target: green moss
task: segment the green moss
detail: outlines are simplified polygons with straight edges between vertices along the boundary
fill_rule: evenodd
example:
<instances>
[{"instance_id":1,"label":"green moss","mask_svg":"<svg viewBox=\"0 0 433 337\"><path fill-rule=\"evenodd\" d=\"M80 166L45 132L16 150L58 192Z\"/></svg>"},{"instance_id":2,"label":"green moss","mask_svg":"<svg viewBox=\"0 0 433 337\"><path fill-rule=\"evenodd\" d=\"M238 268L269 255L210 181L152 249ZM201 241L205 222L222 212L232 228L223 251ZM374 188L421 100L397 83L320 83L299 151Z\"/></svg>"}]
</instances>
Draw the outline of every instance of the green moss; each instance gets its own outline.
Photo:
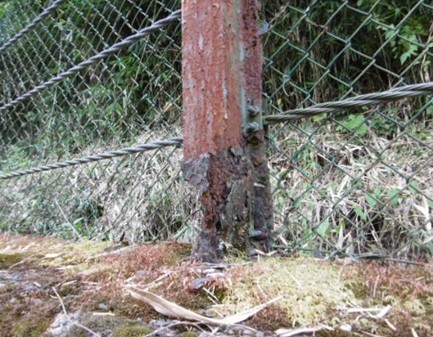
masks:
<instances>
[{"instance_id":1,"label":"green moss","mask_svg":"<svg viewBox=\"0 0 433 337\"><path fill-rule=\"evenodd\" d=\"M113 332L112 337L140 337L144 335L147 335L151 333L151 329L147 326L137 323L127 323L116 328Z\"/></svg>"},{"instance_id":2,"label":"green moss","mask_svg":"<svg viewBox=\"0 0 433 337\"><path fill-rule=\"evenodd\" d=\"M84 240L86 241L81 241L72 245L73 248L78 251L85 252L90 252L92 253L96 252L100 252L104 251L113 244L109 242L99 241L92 241Z\"/></svg>"},{"instance_id":3,"label":"green moss","mask_svg":"<svg viewBox=\"0 0 433 337\"><path fill-rule=\"evenodd\" d=\"M305 326L322 323L332 326L339 326L339 319L335 317L338 307L352 305L358 301L340 276L340 268L330 264L309 259L290 259L268 258L240 268L234 273L231 286L227 291L216 311L221 315L226 316L249 309L268 300L281 297L281 300L256 315L255 320L258 326L264 326L268 328L277 328L282 325ZM263 294L262 298L256 294Z\"/></svg>"},{"instance_id":4,"label":"green moss","mask_svg":"<svg viewBox=\"0 0 433 337\"><path fill-rule=\"evenodd\" d=\"M89 269L89 259L102 253L111 243L107 242L79 241L81 242L73 243L61 242L51 247L49 254L45 254L39 263L43 266L50 267L68 266L69 268L67 272L73 274L84 271Z\"/></svg>"},{"instance_id":5,"label":"green moss","mask_svg":"<svg viewBox=\"0 0 433 337\"><path fill-rule=\"evenodd\" d=\"M365 284L359 280L347 280L345 283L347 288L351 291L357 299L364 299L369 296L370 290Z\"/></svg>"},{"instance_id":6,"label":"green moss","mask_svg":"<svg viewBox=\"0 0 433 337\"><path fill-rule=\"evenodd\" d=\"M45 319L35 319L35 317L31 317L29 318L23 318L17 322L13 331L13 337L38 337L43 335L49 326L50 321Z\"/></svg>"},{"instance_id":7,"label":"green moss","mask_svg":"<svg viewBox=\"0 0 433 337\"><path fill-rule=\"evenodd\" d=\"M82 319L81 324L84 326L95 332L102 334L107 333L113 330L115 326L121 324L118 318L110 316L95 316L91 314L88 314ZM80 327L75 326L69 331L71 332L69 336L77 337L88 336L88 333Z\"/></svg>"},{"instance_id":8,"label":"green moss","mask_svg":"<svg viewBox=\"0 0 433 337\"><path fill-rule=\"evenodd\" d=\"M20 262L23 258L24 257L20 254L0 254L0 269L5 269L16 263Z\"/></svg>"},{"instance_id":9,"label":"green moss","mask_svg":"<svg viewBox=\"0 0 433 337\"><path fill-rule=\"evenodd\" d=\"M91 314L86 314L86 316L82 319L81 324L93 331L103 336L120 337L141 337L149 334L153 331L148 326L128 319L124 317L108 316L95 316ZM74 325L66 337L87 337L88 333L81 328Z\"/></svg>"},{"instance_id":10,"label":"green moss","mask_svg":"<svg viewBox=\"0 0 433 337\"><path fill-rule=\"evenodd\" d=\"M411 314L411 315L416 316L425 316L426 312L425 306L423 305L422 301L416 298L410 298L403 303L403 308Z\"/></svg>"}]
</instances>

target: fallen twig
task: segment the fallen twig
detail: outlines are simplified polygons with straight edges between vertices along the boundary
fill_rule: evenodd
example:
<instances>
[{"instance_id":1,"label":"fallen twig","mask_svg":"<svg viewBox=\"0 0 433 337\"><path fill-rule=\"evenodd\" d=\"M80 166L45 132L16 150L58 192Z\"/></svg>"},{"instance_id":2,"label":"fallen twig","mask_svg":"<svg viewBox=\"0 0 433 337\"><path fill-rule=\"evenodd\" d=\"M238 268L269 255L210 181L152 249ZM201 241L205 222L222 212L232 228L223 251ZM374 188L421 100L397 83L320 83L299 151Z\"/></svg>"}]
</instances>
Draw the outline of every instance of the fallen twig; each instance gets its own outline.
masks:
<instances>
[{"instance_id":1,"label":"fallen twig","mask_svg":"<svg viewBox=\"0 0 433 337\"><path fill-rule=\"evenodd\" d=\"M101 335L100 335L88 328L72 320L69 316L65 307L64 303L62 299L58 293L55 287L52 287L53 291L61 304L62 310L65 316L70 323L79 327L83 329L91 334L96 337L101 337Z\"/></svg>"}]
</instances>

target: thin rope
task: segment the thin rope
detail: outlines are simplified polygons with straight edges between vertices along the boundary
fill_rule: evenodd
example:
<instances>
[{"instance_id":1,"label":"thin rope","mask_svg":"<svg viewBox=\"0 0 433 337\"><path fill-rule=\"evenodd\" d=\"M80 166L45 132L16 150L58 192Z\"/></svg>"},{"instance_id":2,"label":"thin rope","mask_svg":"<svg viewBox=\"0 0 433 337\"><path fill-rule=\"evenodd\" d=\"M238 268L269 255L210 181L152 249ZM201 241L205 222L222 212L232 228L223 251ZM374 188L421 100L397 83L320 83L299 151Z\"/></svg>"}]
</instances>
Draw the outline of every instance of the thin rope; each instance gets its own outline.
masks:
<instances>
[{"instance_id":1,"label":"thin rope","mask_svg":"<svg viewBox=\"0 0 433 337\"><path fill-rule=\"evenodd\" d=\"M180 146L183 142L182 137L176 137L163 140L158 140L150 143L138 144L134 146L118 150L113 150L65 161L63 161L23 170L18 170L8 174L0 174L0 180L15 178L31 174L63 168L83 164L124 156L132 154L161 149L161 148L175 146Z\"/></svg>"},{"instance_id":2,"label":"thin rope","mask_svg":"<svg viewBox=\"0 0 433 337\"><path fill-rule=\"evenodd\" d=\"M285 122L297 119L309 118L324 113L332 113L370 105L375 105L398 100L410 97L416 97L433 94L433 82L426 82L428 83L423 83L404 86L381 92L372 93L349 98L339 101L320 103L308 108L304 108L288 110L280 114L265 116L263 120L265 124L271 124Z\"/></svg>"},{"instance_id":3,"label":"thin rope","mask_svg":"<svg viewBox=\"0 0 433 337\"><path fill-rule=\"evenodd\" d=\"M61 73L29 91L0 107L0 112L2 112L21 103L27 99L32 97L46 89L76 74L90 66L95 64L101 60L121 50L126 48L150 34L164 27L177 20L181 17L181 10L177 10L165 18L155 22L150 26L142 29L135 34L132 35L102 51L82 62Z\"/></svg>"},{"instance_id":4,"label":"thin rope","mask_svg":"<svg viewBox=\"0 0 433 337\"><path fill-rule=\"evenodd\" d=\"M39 23L49 16L55 12L60 5L61 5L68 0L56 0L49 6L42 11L32 22L19 32L12 38L5 43L5 44L0 47L0 53L4 52L7 48L11 47L14 44L20 39L28 33L32 31Z\"/></svg>"}]
</instances>

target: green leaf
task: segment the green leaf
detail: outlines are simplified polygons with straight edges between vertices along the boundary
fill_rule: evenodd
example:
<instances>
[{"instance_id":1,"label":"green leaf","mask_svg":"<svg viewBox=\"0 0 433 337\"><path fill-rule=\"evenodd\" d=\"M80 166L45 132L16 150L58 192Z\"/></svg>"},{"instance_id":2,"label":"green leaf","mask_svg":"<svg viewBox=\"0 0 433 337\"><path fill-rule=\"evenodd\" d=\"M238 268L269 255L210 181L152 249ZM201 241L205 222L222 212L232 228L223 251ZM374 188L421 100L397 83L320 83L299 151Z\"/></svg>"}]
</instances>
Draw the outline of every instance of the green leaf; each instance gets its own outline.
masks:
<instances>
[{"instance_id":1,"label":"green leaf","mask_svg":"<svg viewBox=\"0 0 433 337\"><path fill-rule=\"evenodd\" d=\"M329 226L329 221L325 220L326 221L321 222L319 226L317 226L314 230L314 232L323 237L326 236Z\"/></svg>"},{"instance_id":2,"label":"green leaf","mask_svg":"<svg viewBox=\"0 0 433 337\"><path fill-rule=\"evenodd\" d=\"M426 246L430 252L431 255L433 255L433 242L430 242L426 244Z\"/></svg>"},{"instance_id":3,"label":"green leaf","mask_svg":"<svg viewBox=\"0 0 433 337\"><path fill-rule=\"evenodd\" d=\"M375 207L378 201L377 202L377 198L373 197L370 195L366 195L366 198L367 202L371 207Z\"/></svg>"},{"instance_id":4,"label":"green leaf","mask_svg":"<svg viewBox=\"0 0 433 337\"><path fill-rule=\"evenodd\" d=\"M404 52L404 53L400 55L400 60L401 64L403 64L409 59L417 53L418 47L416 46L411 45L408 49L408 50Z\"/></svg>"},{"instance_id":5,"label":"green leaf","mask_svg":"<svg viewBox=\"0 0 433 337\"><path fill-rule=\"evenodd\" d=\"M368 128L366 124L365 125L366 120L364 116L362 115L349 115L347 121L342 124L344 128L355 132L358 136L363 136L368 132Z\"/></svg>"},{"instance_id":6,"label":"green leaf","mask_svg":"<svg viewBox=\"0 0 433 337\"><path fill-rule=\"evenodd\" d=\"M355 213L362 219L360 220L366 221L367 219L367 217L363 210L359 205L355 205L354 208Z\"/></svg>"},{"instance_id":7,"label":"green leaf","mask_svg":"<svg viewBox=\"0 0 433 337\"><path fill-rule=\"evenodd\" d=\"M415 180L411 180L409 184L409 188L410 192L414 193L414 194L418 192L419 190L419 182Z\"/></svg>"},{"instance_id":8,"label":"green leaf","mask_svg":"<svg viewBox=\"0 0 433 337\"><path fill-rule=\"evenodd\" d=\"M344 230L346 226L345 222L344 221L340 221L340 222L336 229L336 232L339 233L343 231L344 231Z\"/></svg>"},{"instance_id":9,"label":"green leaf","mask_svg":"<svg viewBox=\"0 0 433 337\"><path fill-rule=\"evenodd\" d=\"M325 113L321 114L320 114L313 117L312 120L317 123L321 122L327 118L327 114Z\"/></svg>"},{"instance_id":10,"label":"green leaf","mask_svg":"<svg viewBox=\"0 0 433 337\"><path fill-rule=\"evenodd\" d=\"M399 201L399 198L401 190L397 188L393 188L389 190L387 194L389 200L392 206L394 206L398 205Z\"/></svg>"}]
</instances>

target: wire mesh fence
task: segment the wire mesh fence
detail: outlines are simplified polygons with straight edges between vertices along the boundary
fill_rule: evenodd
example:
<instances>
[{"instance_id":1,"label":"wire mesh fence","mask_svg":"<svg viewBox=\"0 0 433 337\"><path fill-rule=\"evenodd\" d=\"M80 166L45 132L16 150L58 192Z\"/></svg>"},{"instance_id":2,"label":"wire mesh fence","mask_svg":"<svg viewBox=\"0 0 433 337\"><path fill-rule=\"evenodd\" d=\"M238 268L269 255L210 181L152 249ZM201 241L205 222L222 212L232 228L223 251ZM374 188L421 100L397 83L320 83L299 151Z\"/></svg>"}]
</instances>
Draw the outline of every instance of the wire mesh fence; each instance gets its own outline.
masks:
<instances>
[{"instance_id":1,"label":"wire mesh fence","mask_svg":"<svg viewBox=\"0 0 433 337\"><path fill-rule=\"evenodd\" d=\"M430 95L419 98L409 98L396 102L320 114L308 119L294 119L284 125L273 126L269 132L271 165L274 182L274 202L276 213L276 226L280 234L280 243L326 255L331 251L349 254L369 253L415 257L433 254L432 229L433 187L432 182L432 135L433 101ZM432 77L433 27L431 21L433 7L427 1L408 1L396 4L390 1L277 1L264 6L264 19L271 28L263 39L266 53L265 84L268 112L277 115L289 110L314 106L318 103L335 101L414 83L429 82Z\"/></svg>"},{"instance_id":2,"label":"wire mesh fence","mask_svg":"<svg viewBox=\"0 0 433 337\"><path fill-rule=\"evenodd\" d=\"M0 63L1 81L0 108L1 112L0 169L3 174L59 161L63 161L156 140L180 136L181 119L180 1L144 1L127 0L105 1L30 1L14 0L0 4ZM3 230L60 235L69 238L87 237L105 239L146 240L188 235L183 226L195 216L195 199L188 186L181 184L179 160L181 155L175 146L152 153L134 154L120 158L2 181L0 207L0 222Z\"/></svg>"},{"instance_id":3,"label":"wire mesh fence","mask_svg":"<svg viewBox=\"0 0 433 337\"><path fill-rule=\"evenodd\" d=\"M179 15L180 1L135 0L11 1L0 3L0 69L2 82L0 96L0 171L3 175L20 170L147 142L181 136L181 40ZM318 114L312 116L293 113L292 121L268 125L269 161L273 182L276 245L310 251L320 255L372 253L412 258L433 255L432 209L433 205L432 134L433 98L424 94L394 102ZM265 111L272 116L330 101L340 101L366 94L432 80L433 6L426 1L412 0L396 5L391 1L288 1L262 1L261 29L265 55L264 75ZM181 153L176 146L153 152L137 154L16 178L0 180L0 230L60 235L69 238L148 240L172 238L191 240L201 216L196 194L182 179L180 172ZM162 22L164 26L146 30Z\"/></svg>"}]
</instances>

